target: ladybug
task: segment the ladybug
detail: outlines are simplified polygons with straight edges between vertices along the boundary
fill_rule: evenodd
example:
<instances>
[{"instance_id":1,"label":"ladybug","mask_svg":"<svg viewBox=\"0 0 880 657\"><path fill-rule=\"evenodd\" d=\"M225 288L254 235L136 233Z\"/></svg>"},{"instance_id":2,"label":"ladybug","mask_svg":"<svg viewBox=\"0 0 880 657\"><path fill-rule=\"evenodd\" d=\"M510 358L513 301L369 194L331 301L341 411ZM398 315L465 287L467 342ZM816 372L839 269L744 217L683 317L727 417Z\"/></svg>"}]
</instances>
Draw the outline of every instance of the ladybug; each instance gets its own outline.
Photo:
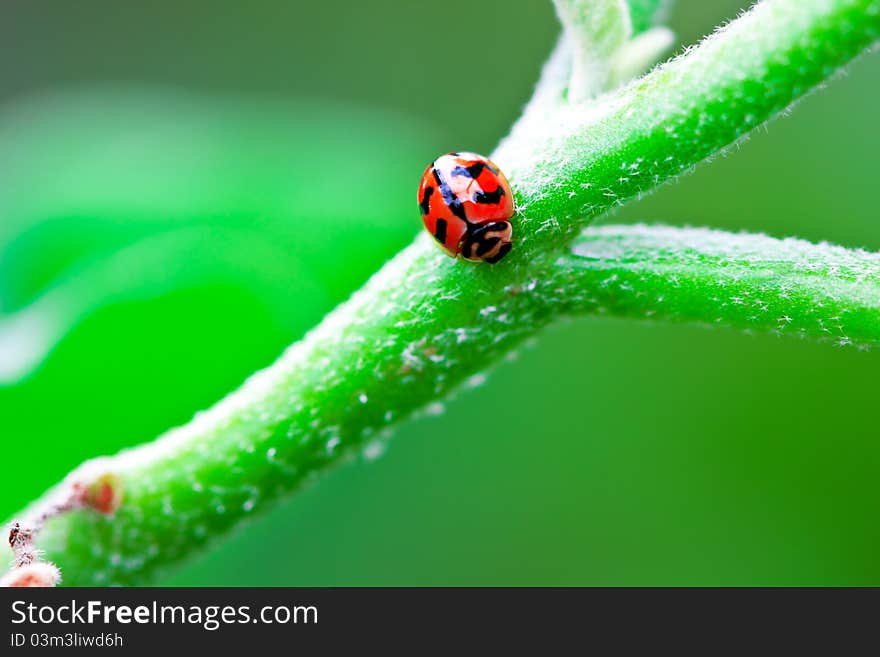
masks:
<instances>
[{"instance_id":1,"label":"ladybug","mask_svg":"<svg viewBox=\"0 0 880 657\"><path fill-rule=\"evenodd\" d=\"M486 157L470 152L453 152L439 157L424 171L418 193L419 205L425 227L445 252L452 257L460 256L471 261L483 261L495 264L511 250L512 227L509 220L514 215L514 202L509 183L498 167Z\"/></svg>"}]
</instances>

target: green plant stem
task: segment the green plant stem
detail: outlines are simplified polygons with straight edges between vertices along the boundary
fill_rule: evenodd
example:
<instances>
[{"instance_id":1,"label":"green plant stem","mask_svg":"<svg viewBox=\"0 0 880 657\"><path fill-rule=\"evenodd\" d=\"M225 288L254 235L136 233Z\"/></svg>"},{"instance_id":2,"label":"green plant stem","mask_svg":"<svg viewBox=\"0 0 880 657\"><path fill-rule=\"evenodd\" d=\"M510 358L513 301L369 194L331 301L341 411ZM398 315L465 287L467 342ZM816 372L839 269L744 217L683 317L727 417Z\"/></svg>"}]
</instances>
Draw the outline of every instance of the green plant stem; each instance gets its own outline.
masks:
<instances>
[{"instance_id":1,"label":"green plant stem","mask_svg":"<svg viewBox=\"0 0 880 657\"><path fill-rule=\"evenodd\" d=\"M423 235L389 263L358 292L276 362L212 408L154 442L76 470L50 497L102 470L119 474L124 486L124 503L113 518L78 511L49 521L39 543L61 568L67 584L131 584L148 582L273 501L315 478L323 468L362 448L369 456L395 423L434 405L560 314L606 311L629 316L656 316L779 329L779 321L818 336L839 316L846 336L857 342L872 342L874 256L835 250L840 261L853 264L842 279L838 270L807 274L801 256L824 248L758 238L729 238L743 247L741 260L719 247L702 250L701 241L715 233L681 232L670 246L661 238L667 229L606 229L571 245L589 221L625 200L681 173L734 142L818 84L872 43L880 27L880 2L873 0L767 0L689 53L591 104L571 105L553 98L554 80L565 80L550 69L540 92L548 102L534 103L496 155L511 176L521 213L515 219L516 247L506 260L494 267L449 260ZM736 260L744 275L723 289L768 305L744 308L717 285ZM809 306L817 297L836 304L822 324L810 325ZM767 292L775 275L795 287ZM760 245L759 261L749 268L750 248ZM47 503L44 498L24 514L34 514Z\"/></svg>"},{"instance_id":2,"label":"green plant stem","mask_svg":"<svg viewBox=\"0 0 880 657\"><path fill-rule=\"evenodd\" d=\"M148 445L85 465L67 481L88 480L91 472L116 472L125 482L125 502L115 517L109 519L90 512L76 512L50 522L42 543L64 571L67 584L135 584L149 582L166 567L282 494L303 483L354 446L363 446L366 457L380 451L385 429L413 411L412 394L435 400L461 379L455 373L471 374L492 364L513 345L559 315L598 314L707 323L832 340L838 344L880 344L880 255L833 246L700 229L636 226L608 226L588 230L554 264L520 287L510 286L499 304L482 308L483 323L432 334L430 338L398 343L394 332L366 331L363 318L381 312L386 285L380 277L300 344L293 347L275 366L255 376L242 389L187 425ZM415 245L395 261L396 266L410 266L421 250ZM477 368L455 359L487 357ZM394 312L394 321L405 334L406 316Z\"/></svg>"},{"instance_id":3,"label":"green plant stem","mask_svg":"<svg viewBox=\"0 0 880 657\"><path fill-rule=\"evenodd\" d=\"M880 2L874 0L767 0L706 39L697 47L617 91L585 104L564 103L564 76L558 69L546 71L547 85L541 88L540 120L534 120L529 111L492 156L516 184L521 219L517 225L516 259L532 261L538 255L563 246L596 217L688 170L701 161L729 147L835 73L839 67L874 43L880 33ZM555 91L558 100L552 114L546 110ZM565 66L564 58L557 58L558 66Z\"/></svg>"}]
</instances>

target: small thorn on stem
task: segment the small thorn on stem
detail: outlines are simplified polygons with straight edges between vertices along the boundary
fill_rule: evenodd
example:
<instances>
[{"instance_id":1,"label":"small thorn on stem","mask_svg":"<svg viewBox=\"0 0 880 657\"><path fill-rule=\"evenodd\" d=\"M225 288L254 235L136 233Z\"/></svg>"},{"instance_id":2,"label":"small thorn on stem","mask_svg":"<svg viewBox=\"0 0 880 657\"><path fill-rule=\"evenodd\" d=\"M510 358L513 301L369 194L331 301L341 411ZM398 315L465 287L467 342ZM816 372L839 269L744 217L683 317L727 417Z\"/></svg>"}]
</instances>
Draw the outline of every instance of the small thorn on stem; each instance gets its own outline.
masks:
<instances>
[{"instance_id":1,"label":"small thorn on stem","mask_svg":"<svg viewBox=\"0 0 880 657\"><path fill-rule=\"evenodd\" d=\"M114 473L107 472L98 476L88 483L79 482L73 483L74 494L78 496L78 500L81 505L107 515L113 515L118 509L122 502L122 482L120 477Z\"/></svg>"}]
</instances>

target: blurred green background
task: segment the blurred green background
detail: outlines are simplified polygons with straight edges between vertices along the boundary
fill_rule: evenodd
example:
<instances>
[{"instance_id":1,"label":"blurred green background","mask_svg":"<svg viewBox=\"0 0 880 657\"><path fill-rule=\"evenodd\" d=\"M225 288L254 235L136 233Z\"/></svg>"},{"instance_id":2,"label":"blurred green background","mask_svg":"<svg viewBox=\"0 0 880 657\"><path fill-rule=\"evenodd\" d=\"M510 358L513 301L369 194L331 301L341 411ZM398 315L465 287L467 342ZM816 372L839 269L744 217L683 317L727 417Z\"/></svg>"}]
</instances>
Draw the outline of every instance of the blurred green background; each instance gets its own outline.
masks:
<instances>
[{"instance_id":1,"label":"blurred green background","mask_svg":"<svg viewBox=\"0 0 880 657\"><path fill-rule=\"evenodd\" d=\"M435 154L457 148L489 152L521 109L559 30L549 1L406 3L397 1L298 3L276 1L195 3L13 2L0 6L0 376L0 436L3 444L0 515L6 518L84 459L148 440L217 400L313 325L420 229L414 196L421 169ZM880 585L880 443L877 431L879 354L764 335L589 318L555 326L442 415L405 425L381 459L342 466L163 583L174 585ZM873 56L727 156L619 212L612 221L651 221L760 231L878 249L877 172L880 58ZM741 10L743 2L679 0L669 20L684 45ZM56 340L58 344L29 376L17 381L10 373ZM483 408L500 409L487 424Z\"/></svg>"}]
</instances>

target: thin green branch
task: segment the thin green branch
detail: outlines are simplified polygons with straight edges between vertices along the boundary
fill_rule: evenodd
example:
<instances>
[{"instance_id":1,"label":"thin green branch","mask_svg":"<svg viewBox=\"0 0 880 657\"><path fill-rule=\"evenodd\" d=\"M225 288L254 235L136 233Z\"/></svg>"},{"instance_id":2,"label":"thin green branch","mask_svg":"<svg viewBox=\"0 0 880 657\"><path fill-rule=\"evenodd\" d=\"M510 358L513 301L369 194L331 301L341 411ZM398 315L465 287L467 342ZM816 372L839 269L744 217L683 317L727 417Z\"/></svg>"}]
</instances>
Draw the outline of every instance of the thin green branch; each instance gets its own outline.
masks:
<instances>
[{"instance_id":1,"label":"thin green branch","mask_svg":"<svg viewBox=\"0 0 880 657\"><path fill-rule=\"evenodd\" d=\"M572 67L569 92L569 99L578 102L592 98L607 88L613 56L632 38L633 29L629 5L625 0L594 0L587 2L580 0L554 0L556 10L565 29L565 36L571 43L573 52Z\"/></svg>"},{"instance_id":2,"label":"thin green branch","mask_svg":"<svg viewBox=\"0 0 880 657\"><path fill-rule=\"evenodd\" d=\"M582 105L561 103L555 115L534 121L528 112L493 156L515 182L522 217L516 229L520 238L514 258L530 260L536 255L564 245L595 217L689 170L696 164L730 146L834 74L841 66L875 42L880 32L880 2L876 0L766 0L707 39L702 44L619 90Z\"/></svg>"},{"instance_id":3,"label":"thin green branch","mask_svg":"<svg viewBox=\"0 0 880 657\"><path fill-rule=\"evenodd\" d=\"M880 344L880 254L793 239L780 240L761 235L733 234L718 230L639 226L603 226L589 229L574 242L571 252L559 260L556 279L580 300L576 311L608 314L621 317L702 323L831 341L836 344L866 347Z\"/></svg>"},{"instance_id":4,"label":"thin green branch","mask_svg":"<svg viewBox=\"0 0 880 657\"><path fill-rule=\"evenodd\" d=\"M859 342L873 342L874 256L834 250L843 268L813 275L802 268L811 247L733 236L726 252L713 233L663 233L664 229L605 229L571 245L590 219L680 173L722 149L785 108L871 44L880 29L880 0L767 0L695 49L617 92L580 105L552 99L562 78L548 66L549 81L541 86L544 101L533 104L496 156L510 174L521 212L515 220L516 248L505 261L493 267L449 260L423 234L302 340L217 405L152 443L111 458L86 464L22 517L31 517L71 487L110 472L122 484L123 502L113 518L79 510L48 521L39 543L62 569L67 584L145 584L285 494L312 480L322 469L361 449L370 456L394 424L440 401L560 314L606 311L631 316L653 315L778 330L780 322L810 335L821 335L839 316L841 336ZM818 299L835 313L811 324L810 307ZM773 276L780 276L796 287L769 289ZM741 278L728 280L726 273L741 268ZM564 67L563 46L554 61ZM756 299L753 306L735 299Z\"/></svg>"}]
</instances>

